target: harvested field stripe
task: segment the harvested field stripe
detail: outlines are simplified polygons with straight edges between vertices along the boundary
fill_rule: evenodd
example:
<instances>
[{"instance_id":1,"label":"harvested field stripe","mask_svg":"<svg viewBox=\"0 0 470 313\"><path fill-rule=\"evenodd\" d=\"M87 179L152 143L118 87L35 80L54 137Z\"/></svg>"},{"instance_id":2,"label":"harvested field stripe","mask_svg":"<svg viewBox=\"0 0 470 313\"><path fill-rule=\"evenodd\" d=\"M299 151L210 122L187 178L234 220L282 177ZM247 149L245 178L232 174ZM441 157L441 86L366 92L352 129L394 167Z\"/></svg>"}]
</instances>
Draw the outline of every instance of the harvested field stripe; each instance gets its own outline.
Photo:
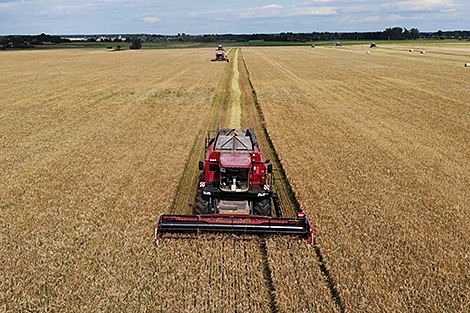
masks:
<instances>
[{"instance_id":1,"label":"harvested field stripe","mask_svg":"<svg viewBox=\"0 0 470 313\"><path fill-rule=\"evenodd\" d=\"M236 49L234 57L232 58L231 69L233 74L231 80L231 87L229 101L229 111L228 113L229 119L227 127L232 128L241 128L241 96L240 83L239 62L238 63L239 55L239 49Z\"/></svg>"},{"instance_id":2,"label":"harvested field stripe","mask_svg":"<svg viewBox=\"0 0 470 313\"><path fill-rule=\"evenodd\" d=\"M204 159L204 139L209 130L216 130L218 126L227 127L240 128L242 119L241 106L242 99L240 85L239 60L239 49L228 49L227 54L231 62L227 63L223 62L225 67L225 71L218 85L217 93L212 104L212 109L211 114L208 118L203 129L196 138L187 162L174 199L171 210L171 214L192 214L193 210L200 172L198 168L198 161ZM223 66L218 62L212 62L211 66Z\"/></svg>"},{"instance_id":3,"label":"harvested field stripe","mask_svg":"<svg viewBox=\"0 0 470 313\"><path fill-rule=\"evenodd\" d=\"M203 129L196 138L186 164L184 172L179 184L171 209L171 214L192 214L194 205L200 172L198 168L198 162L204 159L204 139L209 130L217 129L217 126L222 118L226 115L223 111L226 107L225 103L230 99L226 92L228 83L230 82L231 72L231 68L227 63L225 71L218 85L217 92L212 104L211 114L205 123ZM216 66L221 64L212 64Z\"/></svg>"}]
</instances>

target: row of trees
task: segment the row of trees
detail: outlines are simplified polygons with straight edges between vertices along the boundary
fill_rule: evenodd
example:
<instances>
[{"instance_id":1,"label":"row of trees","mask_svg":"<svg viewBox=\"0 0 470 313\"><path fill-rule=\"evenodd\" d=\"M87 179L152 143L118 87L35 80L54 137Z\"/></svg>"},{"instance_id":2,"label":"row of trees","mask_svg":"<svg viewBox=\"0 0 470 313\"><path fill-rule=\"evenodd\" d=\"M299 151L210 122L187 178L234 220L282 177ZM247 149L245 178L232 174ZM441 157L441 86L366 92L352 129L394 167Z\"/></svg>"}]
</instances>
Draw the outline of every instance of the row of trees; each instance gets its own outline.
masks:
<instances>
[{"instance_id":1,"label":"row of trees","mask_svg":"<svg viewBox=\"0 0 470 313\"><path fill-rule=\"evenodd\" d=\"M48 35L43 33L36 36L31 36L27 35L23 36L15 36L11 35L0 38L0 48L4 49L9 48L30 48L35 45L54 44L60 43L65 41L59 36Z\"/></svg>"},{"instance_id":2,"label":"row of trees","mask_svg":"<svg viewBox=\"0 0 470 313\"><path fill-rule=\"evenodd\" d=\"M333 32L320 32L302 33L284 32L277 34L220 34L198 35L189 35L184 33L173 36L142 34L133 36L138 36L144 43L157 42L200 42L204 43L229 42L246 42L254 40L288 42L303 42L326 41L359 40L412 40L420 38L431 39L470 39L470 31L460 31L444 32L440 30L434 33L422 33L416 28L407 29L400 27L387 28L383 31L371 32L347 32L343 33Z\"/></svg>"},{"instance_id":3,"label":"row of trees","mask_svg":"<svg viewBox=\"0 0 470 313\"><path fill-rule=\"evenodd\" d=\"M277 34L221 34L199 35L190 35L182 33L173 36L150 34L142 34L124 35L125 41L131 44L130 49L140 49L142 43L177 42L193 42L206 43L229 42L246 42L255 40L286 42L302 42L356 40L412 40L420 38L433 39L453 39L470 40L470 31L457 31L445 32L440 30L434 33L422 33L416 28L409 29L398 27L388 28L383 31L371 32L349 32L343 33L333 32L320 32L302 33L284 32ZM47 35L43 33L36 36L10 36L0 37L0 48L4 49L9 48L31 48L35 45L54 44L70 41L59 36ZM86 41L97 41L98 36L91 36Z\"/></svg>"}]
</instances>

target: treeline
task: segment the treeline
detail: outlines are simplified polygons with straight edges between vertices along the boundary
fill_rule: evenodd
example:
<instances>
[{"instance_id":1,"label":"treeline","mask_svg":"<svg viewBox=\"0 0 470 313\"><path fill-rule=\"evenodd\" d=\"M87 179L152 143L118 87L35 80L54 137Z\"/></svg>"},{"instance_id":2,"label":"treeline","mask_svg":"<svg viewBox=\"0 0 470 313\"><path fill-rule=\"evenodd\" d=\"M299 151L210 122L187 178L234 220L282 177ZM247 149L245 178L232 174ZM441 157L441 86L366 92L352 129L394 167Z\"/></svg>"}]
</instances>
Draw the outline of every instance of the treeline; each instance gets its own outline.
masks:
<instances>
[{"instance_id":1,"label":"treeline","mask_svg":"<svg viewBox=\"0 0 470 313\"><path fill-rule=\"evenodd\" d=\"M277 34L220 34L192 35L181 33L174 35L138 34L128 34L116 37L108 36L89 36L86 41L116 41L132 42L132 47L139 49L141 43L183 42L206 43L221 43L258 41L273 42L305 42L328 41L341 41L368 40L372 41L387 40L404 40L427 39L443 40L448 39L470 40L470 31L443 31L439 30L433 33L424 33L415 28L408 29L400 27L387 28L383 31L371 32L320 32L302 33L284 32ZM51 45L71 41L59 36L48 35L43 33L36 36L8 36L0 37L0 49L15 48L33 48L37 45ZM139 46L134 45L137 40Z\"/></svg>"},{"instance_id":2,"label":"treeline","mask_svg":"<svg viewBox=\"0 0 470 313\"><path fill-rule=\"evenodd\" d=\"M15 48L32 48L36 45L51 45L63 42L69 40L63 40L60 36L48 35L43 33L35 36L26 35L20 36L15 36L11 35L0 38L0 49Z\"/></svg>"},{"instance_id":3,"label":"treeline","mask_svg":"<svg viewBox=\"0 0 470 313\"><path fill-rule=\"evenodd\" d=\"M470 31L450 31L444 32L440 30L433 33L422 33L416 28L409 29L398 27L392 28L388 28L383 31L371 32L347 32L343 33L333 32L322 32L302 33L284 32L277 34L219 34L197 35L192 35L181 33L175 36L155 35L144 34L138 35L127 35L127 37L134 37L138 36L144 43L177 41L175 42L195 42L206 43L229 42L245 42L261 40L267 42L304 42L327 41L374 40L402 40L429 39L451 39L470 40Z\"/></svg>"},{"instance_id":4,"label":"treeline","mask_svg":"<svg viewBox=\"0 0 470 313\"><path fill-rule=\"evenodd\" d=\"M199 40L203 42L234 41L243 41L258 40L269 41L292 42L307 42L324 41L377 40L412 40L421 38L426 39L470 39L470 31L458 31L446 32L440 31L433 33L422 33L416 28L409 29L398 27L388 28L381 32L350 32L346 33L330 32L323 32L301 33L284 32L279 34L263 34L241 35L214 35L194 36L193 40ZM192 39L181 35L180 39L183 41Z\"/></svg>"},{"instance_id":5,"label":"treeline","mask_svg":"<svg viewBox=\"0 0 470 313\"><path fill-rule=\"evenodd\" d=\"M214 35L192 36L196 38L189 38L183 35L177 39L181 41L191 40L205 42L231 41L242 42L246 42L252 40L262 40L267 42L271 41L284 42L305 42L326 41L359 40L394 40L415 39L420 38L420 33L418 29L414 28L410 30L409 30L398 27L394 28L389 28L382 32L355 32L351 33L325 32L299 33L287 32L283 32L279 34L262 34L240 35L232 35L228 34L224 35Z\"/></svg>"}]
</instances>

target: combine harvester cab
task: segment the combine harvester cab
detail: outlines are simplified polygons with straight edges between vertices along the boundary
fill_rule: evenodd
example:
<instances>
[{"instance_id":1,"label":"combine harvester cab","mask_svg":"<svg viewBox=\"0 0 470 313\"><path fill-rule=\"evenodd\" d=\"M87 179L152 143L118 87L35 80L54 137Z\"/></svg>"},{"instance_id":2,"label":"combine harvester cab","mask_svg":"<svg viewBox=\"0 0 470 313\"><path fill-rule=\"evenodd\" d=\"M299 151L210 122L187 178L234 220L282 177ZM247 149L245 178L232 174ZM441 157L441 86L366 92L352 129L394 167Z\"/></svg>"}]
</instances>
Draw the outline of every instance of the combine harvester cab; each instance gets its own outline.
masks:
<instances>
[{"instance_id":1,"label":"combine harvester cab","mask_svg":"<svg viewBox=\"0 0 470 313\"><path fill-rule=\"evenodd\" d=\"M199 184L199 188L197 192L194 215L161 215L155 233L155 238L157 243L162 234L168 232L220 232L243 233L299 235L306 238L309 245L313 242L312 229L307 216L300 211L297 217L282 217L280 197L267 182L274 182L272 166L269 160L264 160L254 133L252 129L220 129L216 132L212 131L206 135L206 149L205 160L199 162L199 168L203 173L203 179ZM215 138L210 135L216 133Z\"/></svg>"}]
</instances>

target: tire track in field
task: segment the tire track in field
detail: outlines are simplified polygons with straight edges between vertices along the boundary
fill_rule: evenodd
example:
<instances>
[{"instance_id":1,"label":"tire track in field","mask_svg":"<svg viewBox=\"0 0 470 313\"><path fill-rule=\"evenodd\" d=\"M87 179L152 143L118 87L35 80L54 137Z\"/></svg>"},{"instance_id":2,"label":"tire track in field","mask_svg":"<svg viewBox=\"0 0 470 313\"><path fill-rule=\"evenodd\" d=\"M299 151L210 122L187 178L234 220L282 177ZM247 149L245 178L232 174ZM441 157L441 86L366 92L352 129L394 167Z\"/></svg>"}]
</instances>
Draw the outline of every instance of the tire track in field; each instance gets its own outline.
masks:
<instances>
[{"instance_id":1,"label":"tire track in field","mask_svg":"<svg viewBox=\"0 0 470 313\"><path fill-rule=\"evenodd\" d=\"M227 90L232 74L230 63L226 63L226 67L223 75L218 85L216 95L213 101L210 114L203 127L199 132L195 140L187 161L185 167L182 177L180 181L170 210L170 214L192 214L195 206L195 200L201 173L198 167L199 161L204 159L205 148L204 139L207 133L211 130L217 129L217 125L224 122L226 114L229 97ZM221 66L220 62L211 62L210 66Z\"/></svg>"},{"instance_id":2,"label":"tire track in field","mask_svg":"<svg viewBox=\"0 0 470 313\"><path fill-rule=\"evenodd\" d=\"M205 147L204 139L207 133L212 130L217 130L219 125L222 127L228 127L239 128L242 122L241 97L239 66L239 49L228 49L227 55L231 61L227 63L218 61L212 62L207 66L225 66L225 70L217 88L217 92L212 104L211 112L203 127L198 134L195 140L189 156L186 165L170 210L170 214L192 214L195 206L195 200L201 173L198 167L199 161L204 159Z\"/></svg>"}]
</instances>

